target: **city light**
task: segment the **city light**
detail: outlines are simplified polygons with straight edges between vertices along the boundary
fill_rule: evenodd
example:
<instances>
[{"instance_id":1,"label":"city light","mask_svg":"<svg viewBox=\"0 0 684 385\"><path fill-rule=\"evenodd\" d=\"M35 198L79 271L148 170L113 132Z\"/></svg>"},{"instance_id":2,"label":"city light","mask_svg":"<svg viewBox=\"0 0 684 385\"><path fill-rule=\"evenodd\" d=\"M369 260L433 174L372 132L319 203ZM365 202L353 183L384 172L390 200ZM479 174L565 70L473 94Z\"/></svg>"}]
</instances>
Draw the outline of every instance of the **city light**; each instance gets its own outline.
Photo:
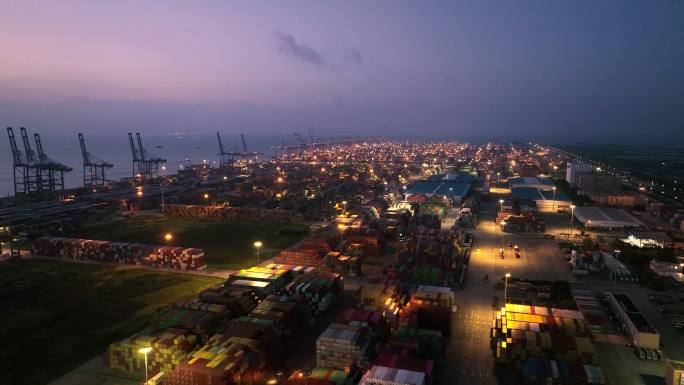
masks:
<instances>
[{"instance_id":1,"label":"city light","mask_svg":"<svg viewBox=\"0 0 684 385\"><path fill-rule=\"evenodd\" d=\"M173 235L171 233L167 233L164 235L164 239L167 241L171 241L173 239Z\"/></svg>"}]
</instances>

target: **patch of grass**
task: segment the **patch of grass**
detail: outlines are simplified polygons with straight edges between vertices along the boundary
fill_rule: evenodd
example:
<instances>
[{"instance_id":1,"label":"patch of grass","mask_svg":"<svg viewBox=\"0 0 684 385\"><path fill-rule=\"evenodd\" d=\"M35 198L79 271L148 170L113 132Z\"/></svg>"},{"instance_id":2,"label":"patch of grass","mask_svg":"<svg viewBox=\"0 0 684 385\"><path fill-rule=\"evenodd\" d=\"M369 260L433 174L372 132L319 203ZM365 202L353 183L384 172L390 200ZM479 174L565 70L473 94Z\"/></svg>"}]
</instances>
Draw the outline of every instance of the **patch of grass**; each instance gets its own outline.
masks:
<instances>
[{"instance_id":1,"label":"patch of grass","mask_svg":"<svg viewBox=\"0 0 684 385\"><path fill-rule=\"evenodd\" d=\"M290 246L308 235L308 229L305 225L289 224L283 225L195 220L152 216L141 216L126 219L108 224L83 228L73 236L91 239L155 244L162 245L167 243L162 236L167 233L173 234L173 239L167 244L188 247L197 247L205 250L205 258L209 266L234 269L252 266L257 263L256 250L253 245L256 240L262 241L261 258L270 257L280 250Z\"/></svg>"},{"instance_id":2,"label":"patch of grass","mask_svg":"<svg viewBox=\"0 0 684 385\"><path fill-rule=\"evenodd\" d=\"M45 384L105 350L110 343L144 329L152 313L159 307L180 298L192 296L203 289L221 283L222 279L171 273L155 272L97 265L86 265L54 261L32 260L18 260L0 266L0 354L1 383L16 384Z\"/></svg>"}]
</instances>

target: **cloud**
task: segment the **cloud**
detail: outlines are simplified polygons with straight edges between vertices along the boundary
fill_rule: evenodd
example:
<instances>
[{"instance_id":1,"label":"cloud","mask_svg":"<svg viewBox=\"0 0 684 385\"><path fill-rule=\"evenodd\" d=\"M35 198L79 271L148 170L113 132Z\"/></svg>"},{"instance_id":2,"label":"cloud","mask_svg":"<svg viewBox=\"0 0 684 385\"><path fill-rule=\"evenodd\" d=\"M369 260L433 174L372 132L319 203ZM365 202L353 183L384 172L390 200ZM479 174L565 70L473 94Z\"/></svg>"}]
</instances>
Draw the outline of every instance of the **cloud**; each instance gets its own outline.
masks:
<instances>
[{"instance_id":1,"label":"cloud","mask_svg":"<svg viewBox=\"0 0 684 385\"><path fill-rule=\"evenodd\" d=\"M317 50L296 41L293 35L282 31L274 31L273 35L276 41L278 50L283 54L309 64L323 68L329 69L333 69L334 65L326 60L324 58Z\"/></svg>"},{"instance_id":2,"label":"cloud","mask_svg":"<svg viewBox=\"0 0 684 385\"><path fill-rule=\"evenodd\" d=\"M344 54L342 62L346 64L362 65L361 64L363 63L363 58L361 53L358 49L350 48L352 49L347 49L345 54Z\"/></svg>"},{"instance_id":3,"label":"cloud","mask_svg":"<svg viewBox=\"0 0 684 385\"><path fill-rule=\"evenodd\" d=\"M363 60L361 52L353 48L346 48L338 52L325 52L309 46L297 41L293 35L284 31L276 30L273 35L278 51L282 54L318 68L329 70L334 70L351 65L361 65Z\"/></svg>"}]
</instances>

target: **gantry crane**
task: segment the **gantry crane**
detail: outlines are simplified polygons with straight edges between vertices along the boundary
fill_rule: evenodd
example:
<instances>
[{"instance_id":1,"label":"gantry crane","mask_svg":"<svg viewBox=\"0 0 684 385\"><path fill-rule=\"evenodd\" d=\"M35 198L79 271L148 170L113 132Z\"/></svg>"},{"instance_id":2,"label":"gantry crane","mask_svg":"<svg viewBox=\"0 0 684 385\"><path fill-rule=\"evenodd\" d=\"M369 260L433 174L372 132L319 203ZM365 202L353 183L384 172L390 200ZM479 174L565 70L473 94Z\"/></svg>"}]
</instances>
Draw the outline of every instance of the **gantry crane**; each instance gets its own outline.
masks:
<instances>
[{"instance_id":1,"label":"gantry crane","mask_svg":"<svg viewBox=\"0 0 684 385\"><path fill-rule=\"evenodd\" d=\"M241 134L241 139L243 148L243 152L235 151L226 151L222 143L221 137L219 132L217 132L217 138L219 147L220 165L223 166L228 165L233 166L237 159L255 159L264 154L260 152L248 152L246 142L243 134Z\"/></svg>"},{"instance_id":2,"label":"gantry crane","mask_svg":"<svg viewBox=\"0 0 684 385\"><path fill-rule=\"evenodd\" d=\"M132 133L130 131L128 135L133 158L133 164L132 169L133 173L133 177L139 177L144 179L153 178L158 176L160 164L165 163L166 159L149 154L148 154L143 146L140 133L136 133L136 137L138 146L137 150L136 148Z\"/></svg>"},{"instance_id":3,"label":"gantry crane","mask_svg":"<svg viewBox=\"0 0 684 385\"><path fill-rule=\"evenodd\" d=\"M24 148L23 154L17 145L15 135L12 127L7 127L8 135L13 156L13 174L15 195L30 195L36 193L55 191L64 189L64 173L72 171L72 168L51 159L45 154L39 134L35 133L34 136L37 154L32 150L27 131L24 127L20 127L20 131Z\"/></svg>"},{"instance_id":4,"label":"gantry crane","mask_svg":"<svg viewBox=\"0 0 684 385\"><path fill-rule=\"evenodd\" d=\"M114 167L111 163L95 158L87 151L83 134L78 132L78 137L81 149L83 160L83 180L84 186L98 186L105 185L106 181L105 174L105 170Z\"/></svg>"}]
</instances>

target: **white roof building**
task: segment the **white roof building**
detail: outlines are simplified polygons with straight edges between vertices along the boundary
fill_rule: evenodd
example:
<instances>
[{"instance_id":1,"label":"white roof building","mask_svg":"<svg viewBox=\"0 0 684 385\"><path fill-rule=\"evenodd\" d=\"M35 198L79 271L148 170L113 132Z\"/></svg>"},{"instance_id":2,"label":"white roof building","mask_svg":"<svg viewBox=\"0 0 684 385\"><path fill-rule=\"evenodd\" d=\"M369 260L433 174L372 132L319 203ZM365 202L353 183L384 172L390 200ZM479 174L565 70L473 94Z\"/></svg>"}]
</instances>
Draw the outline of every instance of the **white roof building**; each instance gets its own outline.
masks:
<instances>
[{"instance_id":1,"label":"white roof building","mask_svg":"<svg viewBox=\"0 0 684 385\"><path fill-rule=\"evenodd\" d=\"M614 229L621 228L639 227L644 226L644 223L623 210L619 209L596 206L588 206L584 207L576 207L574 210L574 217L585 226L591 228L610 228Z\"/></svg>"}]
</instances>

